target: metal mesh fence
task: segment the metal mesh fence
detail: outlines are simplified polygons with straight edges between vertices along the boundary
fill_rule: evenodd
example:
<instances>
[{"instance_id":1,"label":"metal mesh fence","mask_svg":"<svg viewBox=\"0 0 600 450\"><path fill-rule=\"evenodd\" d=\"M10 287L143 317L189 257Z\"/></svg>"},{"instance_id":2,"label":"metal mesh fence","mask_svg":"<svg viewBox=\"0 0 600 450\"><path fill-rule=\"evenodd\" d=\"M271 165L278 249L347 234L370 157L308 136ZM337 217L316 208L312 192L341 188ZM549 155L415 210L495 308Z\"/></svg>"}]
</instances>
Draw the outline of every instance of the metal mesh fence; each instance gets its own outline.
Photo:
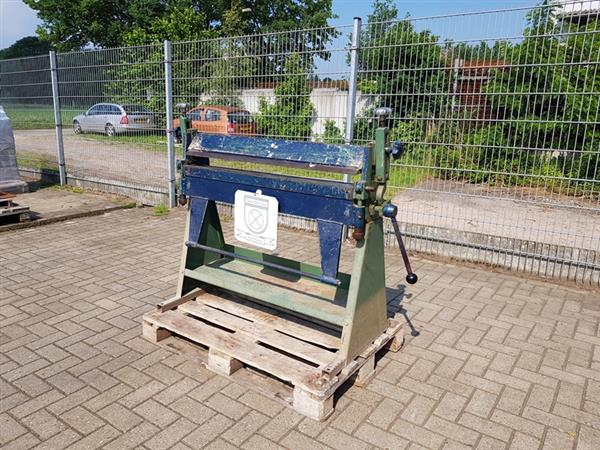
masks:
<instances>
[{"instance_id":1,"label":"metal mesh fence","mask_svg":"<svg viewBox=\"0 0 600 450\"><path fill-rule=\"evenodd\" d=\"M177 43L173 44L174 103L188 103L193 107L190 112L193 128L198 131L246 135L270 136L275 138L332 142L343 142L348 94L347 78L348 70L347 60L348 54L346 42L338 37L350 34L351 27L324 28ZM320 175L306 172L301 175Z\"/></svg>"},{"instance_id":2,"label":"metal mesh fence","mask_svg":"<svg viewBox=\"0 0 600 450\"><path fill-rule=\"evenodd\" d=\"M523 256L530 258L529 269L543 273L556 272L572 278L571 266L584 266L590 270L598 270L600 243L600 115L600 24L598 10L565 8L546 5L530 9L522 8L366 24L362 38L359 81L361 94L370 108L380 104L393 108L392 135L405 143L405 156L396 166L392 176L400 216L423 250L438 251L449 242L457 246L450 254L509 265L522 264ZM372 136L371 108L357 119L355 139L366 143ZM452 39L463 34L460 30L472 30L468 39ZM520 24L520 32L508 35L506 29L515 30L515 24Z\"/></svg>"},{"instance_id":3,"label":"metal mesh fence","mask_svg":"<svg viewBox=\"0 0 600 450\"><path fill-rule=\"evenodd\" d=\"M351 44L358 25L301 30L175 43L166 59L172 71L172 104L167 105L165 86L165 49L160 45L80 52L56 55L67 173L73 178L92 179L107 185L123 185L142 191L166 193L168 169L166 127L178 137L178 119L167 122L167 111L179 103L189 103L193 129L202 132L264 136L331 143L368 143L374 136L373 108L385 106L392 108L391 135L404 143L404 157L392 166L390 192L412 249L487 262L546 275L600 281L600 11L585 2L566 2L542 6L364 23L356 47ZM34 128L45 143L31 159L43 157L55 161L50 74L47 56L0 62L0 97L17 128L17 142L24 128ZM20 151L20 165L37 140L29 136ZM291 175L322 177L321 173L282 170ZM244 163L247 169L270 170L274 169ZM353 72L350 55L357 56L358 64ZM34 118L19 115L36 110Z\"/></svg>"},{"instance_id":4,"label":"metal mesh fence","mask_svg":"<svg viewBox=\"0 0 600 450\"><path fill-rule=\"evenodd\" d=\"M53 102L51 82L50 62L47 55L7 60L0 60L0 101L12 123L16 142L18 164L21 168L36 172L40 171L57 169L57 155L55 145L55 124L53 112Z\"/></svg>"},{"instance_id":5,"label":"metal mesh fence","mask_svg":"<svg viewBox=\"0 0 600 450\"><path fill-rule=\"evenodd\" d=\"M167 163L165 129L165 88L162 45L147 46L67 53L57 55L57 73L63 122L64 153L70 178L90 180L100 184L119 185L143 191L163 193L167 191Z\"/></svg>"}]
</instances>

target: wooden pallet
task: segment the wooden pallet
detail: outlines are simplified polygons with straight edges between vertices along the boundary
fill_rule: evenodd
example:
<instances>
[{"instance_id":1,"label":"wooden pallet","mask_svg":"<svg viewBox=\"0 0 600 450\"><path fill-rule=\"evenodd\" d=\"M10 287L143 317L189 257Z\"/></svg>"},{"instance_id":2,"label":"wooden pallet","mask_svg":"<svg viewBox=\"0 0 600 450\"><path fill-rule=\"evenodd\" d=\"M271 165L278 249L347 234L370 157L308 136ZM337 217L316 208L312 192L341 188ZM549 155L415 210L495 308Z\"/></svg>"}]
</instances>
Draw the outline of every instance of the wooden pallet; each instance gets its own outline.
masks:
<instances>
[{"instance_id":1,"label":"wooden pallet","mask_svg":"<svg viewBox=\"0 0 600 450\"><path fill-rule=\"evenodd\" d=\"M389 350L396 351L403 345L402 327L398 320L390 319L389 328L348 365L337 356L341 341L339 333L221 291L213 293L198 289L189 294L160 303L155 310L143 316L143 336L154 342L160 342L183 353L196 357L211 370L220 374L233 377L239 381L248 381L252 386L291 406L300 413L317 420L325 420L333 411L333 395L343 383L357 373L354 382L361 385L368 381L375 372L376 353L389 343ZM235 377L241 367L253 370L254 374ZM263 373L264 383L257 385L256 372ZM264 377L264 373L276 378L279 389L273 389L273 378ZM209 349L206 357L202 358L203 348Z\"/></svg>"}]
</instances>

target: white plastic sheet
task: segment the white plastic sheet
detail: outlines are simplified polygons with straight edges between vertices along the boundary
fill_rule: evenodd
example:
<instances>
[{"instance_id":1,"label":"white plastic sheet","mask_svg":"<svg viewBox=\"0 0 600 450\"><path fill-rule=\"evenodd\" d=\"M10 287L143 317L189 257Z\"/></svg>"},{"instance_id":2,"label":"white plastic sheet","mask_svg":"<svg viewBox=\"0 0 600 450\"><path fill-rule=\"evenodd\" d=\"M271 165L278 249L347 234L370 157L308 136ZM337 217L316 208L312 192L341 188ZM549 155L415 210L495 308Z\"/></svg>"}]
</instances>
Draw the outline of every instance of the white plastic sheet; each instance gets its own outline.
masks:
<instances>
[{"instance_id":1,"label":"white plastic sheet","mask_svg":"<svg viewBox=\"0 0 600 450\"><path fill-rule=\"evenodd\" d=\"M15 143L11 122L6 114L1 104L0 107L0 191L11 192L23 192L25 188L26 184L19 179L19 175L17 167Z\"/></svg>"}]
</instances>

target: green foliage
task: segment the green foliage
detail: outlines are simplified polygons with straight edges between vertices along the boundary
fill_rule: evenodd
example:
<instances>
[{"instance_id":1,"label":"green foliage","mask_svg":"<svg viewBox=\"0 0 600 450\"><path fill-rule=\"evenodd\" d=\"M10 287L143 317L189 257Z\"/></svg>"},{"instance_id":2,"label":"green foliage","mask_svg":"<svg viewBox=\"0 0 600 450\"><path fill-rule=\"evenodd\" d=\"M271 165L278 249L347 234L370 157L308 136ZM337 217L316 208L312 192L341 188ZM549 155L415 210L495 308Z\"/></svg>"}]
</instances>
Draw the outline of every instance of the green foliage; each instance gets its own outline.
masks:
<instances>
[{"instance_id":1,"label":"green foliage","mask_svg":"<svg viewBox=\"0 0 600 450\"><path fill-rule=\"evenodd\" d=\"M322 143L333 144L340 144L344 143L344 136L342 132L336 125L334 120L326 120L324 123L324 132L322 138Z\"/></svg>"},{"instance_id":2,"label":"green foliage","mask_svg":"<svg viewBox=\"0 0 600 450\"><path fill-rule=\"evenodd\" d=\"M258 129L260 134L270 136L301 139L310 137L315 110L310 100L311 87L309 87L306 64L298 55L292 55L286 61L282 79L274 88L275 101L271 105L266 99L261 98L259 104L259 114L257 118Z\"/></svg>"},{"instance_id":3,"label":"green foliage","mask_svg":"<svg viewBox=\"0 0 600 450\"><path fill-rule=\"evenodd\" d=\"M167 206L163 204L159 204L153 207L153 215L158 217L168 215L170 211L168 207L169 206Z\"/></svg>"},{"instance_id":4,"label":"green foliage","mask_svg":"<svg viewBox=\"0 0 600 450\"><path fill-rule=\"evenodd\" d=\"M206 16L198 12L191 6L176 8L168 8L163 16L153 17L151 21L143 26L137 26L124 33L123 40L125 45L133 46L145 44L161 43L165 40L180 41L185 41L217 37L218 33L214 30L206 29Z\"/></svg>"},{"instance_id":5,"label":"green foliage","mask_svg":"<svg viewBox=\"0 0 600 450\"><path fill-rule=\"evenodd\" d=\"M134 35L142 39L160 37L175 40L183 34L200 34L204 32L213 32L220 36L237 36L259 32L280 31L302 28L317 28L326 26L329 19L335 17L332 11L332 0L214 0L210 1L196 0L129 0L125 1L103 0L72 0L68 2L61 0L24 0L26 4L37 12L42 24L37 31L40 38L53 44L58 50L65 51L83 48L90 45L104 48L121 46ZM322 50L324 42L335 34L334 30L325 30L323 34L315 33L280 36L290 41L299 39L304 48L299 50ZM181 29L170 26L181 22Z\"/></svg>"},{"instance_id":6,"label":"green foliage","mask_svg":"<svg viewBox=\"0 0 600 450\"><path fill-rule=\"evenodd\" d=\"M45 41L40 41L39 37L29 36L16 41L14 44L4 49L0 50L0 59L7 59L32 56L46 54L51 50L50 44Z\"/></svg>"},{"instance_id":7,"label":"green foliage","mask_svg":"<svg viewBox=\"0 0 600 450\"><path fill-rule=\"evenodd\" d=\"M444 179L502 186L540 187L576 195L598 195L600 191L600 125L597 119L600 103L600 73L595 68L600 50L600 41L589 38L600 30L600 21L592 16L581 22L565 22L555 14L556 4L545 2L529 14L523 40L518 42L498 41L493 44L440 42L428 31L417 32L408 21L374 23L366 27L363 45L370 46L363 54L359 87L363 93L370 95L374 106L391 106L395 119L390 137L405 142L405 154L399 166L403 171L408 167L428 169L428 174ZM481 85L491 115L484 120L478 111L462 111L453 104L452 92L456 71L450 70L455 60L500 62L498 69L487 69L488 80ZM355 122L355 139L364 142L374 138L373 108L368 108ZM374 17L396 18L397 14L391 1L375 0Z\"/></svg>"}]
</instances>

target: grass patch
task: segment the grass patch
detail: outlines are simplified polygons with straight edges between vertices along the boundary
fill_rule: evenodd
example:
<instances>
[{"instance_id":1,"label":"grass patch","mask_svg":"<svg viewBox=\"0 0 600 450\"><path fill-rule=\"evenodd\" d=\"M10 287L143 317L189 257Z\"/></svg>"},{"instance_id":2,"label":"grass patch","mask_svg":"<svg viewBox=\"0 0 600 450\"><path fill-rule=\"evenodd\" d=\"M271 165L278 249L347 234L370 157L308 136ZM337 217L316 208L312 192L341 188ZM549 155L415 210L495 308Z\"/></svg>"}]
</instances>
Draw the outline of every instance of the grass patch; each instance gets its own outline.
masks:
<instances>
[{"instance_id":1,"label":"grass patch","mask_svg":"<svg viewBox=\"0 0 600 450\"><path fill-rule=\"evenodd\" d=\"M133 133L121 134L111 137L98 133L85 133L76 136L78 140L104 143L108 145L112 145L125 144L138 146L142 149L155 152L167 152L167 142L166 137L158 132L154 133L146 132L144 133ZM75 136L72 130L65 130L65 135L70 136Z\"/></svg>"},{"instance_id":2,"label":"grass patch","mask_svg":"<svg viewBox=\"0 0 600 450\"><path fill-rule=\"evenodd\" d=\"M69 184L62 185L56 184L51 186L51 189L56 190L71 192L76 194L80 194L84 193L84 188L77 186L67 185Z\"/></svg>"},{"instance_id":3,"label":"grass patch","mask_svg":"<svg viewBox=\"0 0 600 450\"><path fill-rule=\"evenodd\" d=\"M168 215L170 210L167 206L163 204L160 204L153 207L153 215L158 217Z\"/></svg>"},{"instance_id":4,"label":"grass patch","mask_svg":"<svg viewBox=\"0 0 600 450\"><path fill-rule=\"evenodd\" d=\"M131 209L136 208L137 204L137 202L135 201L131 201L123 205L123 209Z\"/></svg>"},{"instance_id":5,"label":"grass patch","mask_svg":"<svg viewBox=\"0 0 600 450\"><path fill-rule=\"evenodd\" d=\"M55 127L54 114L53 109L51 105L45 106L41 106L33 105L29 106L17 105L5 105L4 108L7 115L11 120L12 126L14 130L43 129L52 129Z\"/></svg>"},{"instance_id":6,"label":"grass patch","mask_svg":"<svg viewBox=\"0 0 600 450\"><path fill-rule=\"evenodd\" d=\"M36 153L24 151L18 151L16 155L17 162L17 166L21 168L25 168L39 170L58 171L58 166L57 162L53 160L50 156L46 155L41 155Z\"/></svg>"}]
</instances>

